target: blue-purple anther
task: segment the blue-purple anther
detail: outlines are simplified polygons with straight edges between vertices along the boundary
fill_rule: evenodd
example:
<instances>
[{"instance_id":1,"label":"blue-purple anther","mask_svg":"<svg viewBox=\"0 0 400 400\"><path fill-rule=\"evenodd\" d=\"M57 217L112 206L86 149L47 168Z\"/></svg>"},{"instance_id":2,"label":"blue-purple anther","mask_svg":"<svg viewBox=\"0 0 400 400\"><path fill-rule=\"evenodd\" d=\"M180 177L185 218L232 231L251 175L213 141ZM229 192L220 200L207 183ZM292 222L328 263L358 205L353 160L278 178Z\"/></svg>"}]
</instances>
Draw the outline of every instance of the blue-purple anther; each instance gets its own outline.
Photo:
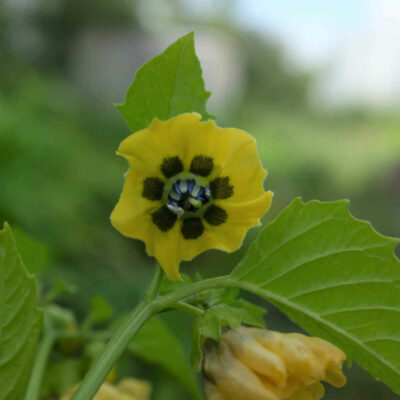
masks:
<instances>
[{"instance_id":1,"label":"blue-purple anther","mask_svg":"<svg viewBox=\"0 0 400 400\"><path fill-rule=\"evenodd\" d=\"M177 180L172 186L172 190L168 197L167 207L179 217L181 217L186 211L193 212L197 210L202 206L210 201L211 195L211 191L209 186L206 187L197 185L195 179L188 179L186 180Z\"/></svg>"}]
</instances>

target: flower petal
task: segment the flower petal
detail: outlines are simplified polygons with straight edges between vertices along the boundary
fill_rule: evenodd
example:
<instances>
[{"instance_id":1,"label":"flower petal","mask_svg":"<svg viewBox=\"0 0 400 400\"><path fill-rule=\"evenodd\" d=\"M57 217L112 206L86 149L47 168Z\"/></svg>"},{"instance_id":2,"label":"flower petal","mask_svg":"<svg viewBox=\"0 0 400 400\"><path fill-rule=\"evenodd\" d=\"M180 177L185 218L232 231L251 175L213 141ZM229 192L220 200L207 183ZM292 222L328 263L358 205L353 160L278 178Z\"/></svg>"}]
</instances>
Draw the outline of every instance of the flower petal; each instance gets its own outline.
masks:
<instances>
[{"instance_id":1,"label":"flower petal","mask_svg":"<svg viewBox=\"0 0 400 400\"><path fill-rule=\"evenodd\" d=\"M148 238L152 227L149 215L161 206L159 202L149 200L142 195L143 187L143 181L141 178L145 175L137 169L134 170L130 169L125 177L125 183L120 197L111 215L111 221L113 226L123 234L129 237L144 240Z\"/></svg>"},{"instance_id":2,"label":"flower petal","mask_svg":"<svg viewBox=\"0 0 400 400\"><path fill-rule=\"evenodd\" d=\"M318 400L322 399L325 393L325 389L323 385L319 382L317 382L303 389L298 391L291 396L288 400Z\"/></svg>"},{"instance_id":3,"label":"flower petal","mask_svg":"<svg viewBox=\"0 0 400 400\"><path fill-rule=\"evenodd\" d=\"M155 226L150 236L146 238L148 240L141 239L146 242L146 250L149 255L153 255L165 272L169 279L174 280L181 280L181 276L179 272L179 266L182 259L181 248L180 242L181 244L180 224L176 222L172 229L166 232L162 232Z\"/></svg>"},{"instance_id":4,"label":"flower petal","mask_svg":"<svg viewBox=\"0 0 400 400\"><path fill-rule=\"evenodd\" d=\"M257 152L256 143L255 139L250 135L241 131L242 135L246 135L246 141L242 140L245 144L236 151L232 153L220 172L221 176L226 176L230 178L230 183L233 187L233 196L229 198L229 202L244 202L252 200L256 198L264 193L263 182L267 174L263 168Z\"/></svg>"},{"instance_id":5,"label":"flower petal","mask_svg":"<svg viewBox=\"0 0 400 400\"><path fill-rule=\"evenodd\" d=\"M227 343L235 355L246 365L251 369L259 374L264 375L280 388L286 384L287 374L285 366L281 358L264 347L251 336L249 335L239 327L234 330L229 331L223 335L223 341Z\"/></svg>"},{"instance_id":6,"label":"flower petal","mask_svg":"<svg viewBox=\"0 0 400 400\"><path fill-rule=\"evenodd\" d=\"M196 136L198 140L197 131L201 125L200 122L201 116L196 113L186 113L165 121L154 119L150 126L131 135L121 142L118 152L122 156L139 164L145 165L150 174L159 173L164 158L178 156L188 170L188 148L190 145L190 138Z\"/></svg>"},{"instance_id":7,"label":"flower petal","mask_svg":"<svg viewBox=\"0 0 400 400\"><path fill-rule=\"evenodd\" d=\"M204 389L206 396L207 400L227 400L220 392L216 386L208 380L206 378L204 381Z\"/></svg>"},{"instance_id":8,"label":"flower petal","mask_svg":"<svg viewBox=\"0 0 400 400\"><path fill-rule=\"evenodd\" d=\"M205 360L204 365L204 370L208 376L212 376L218 389L227 399L244 400L280 400L251 370L237 359L226 344L220 342L220 347L218 351L213 354L209 354Z\"/></svg>"},{"instance_id":9,"label":"flower petal","mask_svg":"<svg viewBox=\"0 0 400 400\"><path fill-rule=\"evenodd\" d=\"M215 205L219 207L225 211L227 215L226 222L214 227L205 220L206 231L204 236L207 236L209 242L212 243L212 248L218 249L230 252L237 250L241 245L247 231L252 227L258 226L260 224L259 220L262 215L266 213L270 206L272 199L272 192L263 192L261 196L248 202L239 203L235 203L223 200L215 201Z\"/></svg>"}]
</instances>

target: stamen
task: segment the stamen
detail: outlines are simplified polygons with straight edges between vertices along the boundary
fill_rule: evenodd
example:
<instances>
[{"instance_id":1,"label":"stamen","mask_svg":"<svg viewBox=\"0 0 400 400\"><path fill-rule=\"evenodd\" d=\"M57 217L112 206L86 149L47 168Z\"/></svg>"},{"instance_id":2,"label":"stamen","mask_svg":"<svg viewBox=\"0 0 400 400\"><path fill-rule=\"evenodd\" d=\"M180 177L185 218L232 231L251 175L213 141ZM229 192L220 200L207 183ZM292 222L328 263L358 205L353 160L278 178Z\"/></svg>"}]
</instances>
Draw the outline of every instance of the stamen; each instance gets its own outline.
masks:
<instances>
[{"instance_id":1,"label":"stamen","mask_svg":"<svg viewBox=\"0 0 400 400\"><path fill-rule=\"evenodd\" d=\"M187 211L194 212L210 201L211 193L210 188L197 185L195 179L188 179L186 180L177 180L172 186L172 190L168 197L167 207L179 217L180 217Z\"/></svg>"}]
</instances>

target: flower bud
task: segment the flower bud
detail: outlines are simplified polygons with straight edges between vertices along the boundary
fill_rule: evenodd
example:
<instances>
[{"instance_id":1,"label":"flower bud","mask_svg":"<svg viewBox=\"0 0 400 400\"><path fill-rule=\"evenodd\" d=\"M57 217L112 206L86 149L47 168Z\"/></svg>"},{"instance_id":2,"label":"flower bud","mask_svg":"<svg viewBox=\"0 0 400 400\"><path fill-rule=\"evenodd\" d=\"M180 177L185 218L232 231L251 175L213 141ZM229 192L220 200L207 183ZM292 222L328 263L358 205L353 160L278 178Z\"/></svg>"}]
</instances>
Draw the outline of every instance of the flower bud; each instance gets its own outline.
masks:
<instances>
[{"instance_id":1,"label":"flower bud","mask_svg":"<svg viewBox=\"0 0 400 400\"><path fill-rule=\"evenodd\" d=\"M346 358L345 354L338 348L332 344L322 339L295 333L285 334L267 330L243 327L238 327L225 333L219 343L206 349L203 368L205 375L205 392L208 400L318 400L322 398L325 390L320 381L324 381L336 387L341 387L347 382L342 370L342 365Z\"/></svg>"},{"instance_id":2,"label":"flower bud","mask_svg":"<svg viewBox=\"0 0 400 400\"><path fill-rule=\"evenodd\" d=\"M121 381L116 385L112 385L108 383L104 383L101 387L98 392L92 400L150 400L151 388L148 382L135 379L129 378ZM60 400L70 400L77 389L79 385L77 385L72 388L66 393L64 395Z\"/></svg>"}]
</instances>

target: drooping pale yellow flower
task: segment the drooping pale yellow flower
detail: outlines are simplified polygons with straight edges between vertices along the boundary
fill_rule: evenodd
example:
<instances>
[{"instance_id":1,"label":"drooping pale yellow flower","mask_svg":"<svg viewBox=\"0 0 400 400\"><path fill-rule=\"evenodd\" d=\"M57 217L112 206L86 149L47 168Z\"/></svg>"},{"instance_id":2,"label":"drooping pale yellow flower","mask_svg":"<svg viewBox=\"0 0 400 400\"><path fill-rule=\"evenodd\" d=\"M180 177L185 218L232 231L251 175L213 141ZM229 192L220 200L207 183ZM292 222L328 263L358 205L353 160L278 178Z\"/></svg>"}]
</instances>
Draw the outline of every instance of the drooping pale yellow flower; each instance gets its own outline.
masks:
<instances>
[{"instance_id":1,"label":"drooping pale yellow flower","mask_svg":"<svg viewBox=\"0 0 400 400\"><path fill-rule=\"evenodd\" d=\"M120 381L117 385L113 385L109 383L104 383L101 387L98 392L92 400L149 400L151 392L151 387L149 383L145 381L131 378L127 378ZM70 400L77 389L79 385L76 385L64 394L61 400Z\"/></svg>"},{"instance_id":2,"label":"drooping pale yellow flower","mask_svg":"<svg viewBox=\"0 0 400 400\"><path fill-rule=\"evenodd\" d=\"M201 122L201 115L194 113L186 113L165 121L154 120L149 127L133 134L124 140L119 147L118 154L126 158L131 166L125 177L125 184L119 200L111 216L111 221L115 228L128 237L139 239L146 243L147 253L155 257L170 279L180 279L179 265L182 260L189 260L208 249L218 249L231 252L239 248L248 229L259 224L259 218L269 209L273 192L264 192L263 183L266 173L263 169L258 156L254 138L242 130L231 128L220 128L212 121Z\"/></svg>"},{"instance_id":3,"label":"drooping pale yellow flower","mask_svg":"<svg viewBox=\"0 0 400 400\"><path fill-rule=\"evenodd\" d=\"M207 400L320 400L324 395L324 387L319 381L324 381L336 387L341 387L347 382L342 370L342 365L346 358L345 354L338 348L332 344L322 339L295 333L286 334L255 328L239 327L224 334L219 344L206 351L204 360L205 388Z\"/></svg>"}]
</instances>

